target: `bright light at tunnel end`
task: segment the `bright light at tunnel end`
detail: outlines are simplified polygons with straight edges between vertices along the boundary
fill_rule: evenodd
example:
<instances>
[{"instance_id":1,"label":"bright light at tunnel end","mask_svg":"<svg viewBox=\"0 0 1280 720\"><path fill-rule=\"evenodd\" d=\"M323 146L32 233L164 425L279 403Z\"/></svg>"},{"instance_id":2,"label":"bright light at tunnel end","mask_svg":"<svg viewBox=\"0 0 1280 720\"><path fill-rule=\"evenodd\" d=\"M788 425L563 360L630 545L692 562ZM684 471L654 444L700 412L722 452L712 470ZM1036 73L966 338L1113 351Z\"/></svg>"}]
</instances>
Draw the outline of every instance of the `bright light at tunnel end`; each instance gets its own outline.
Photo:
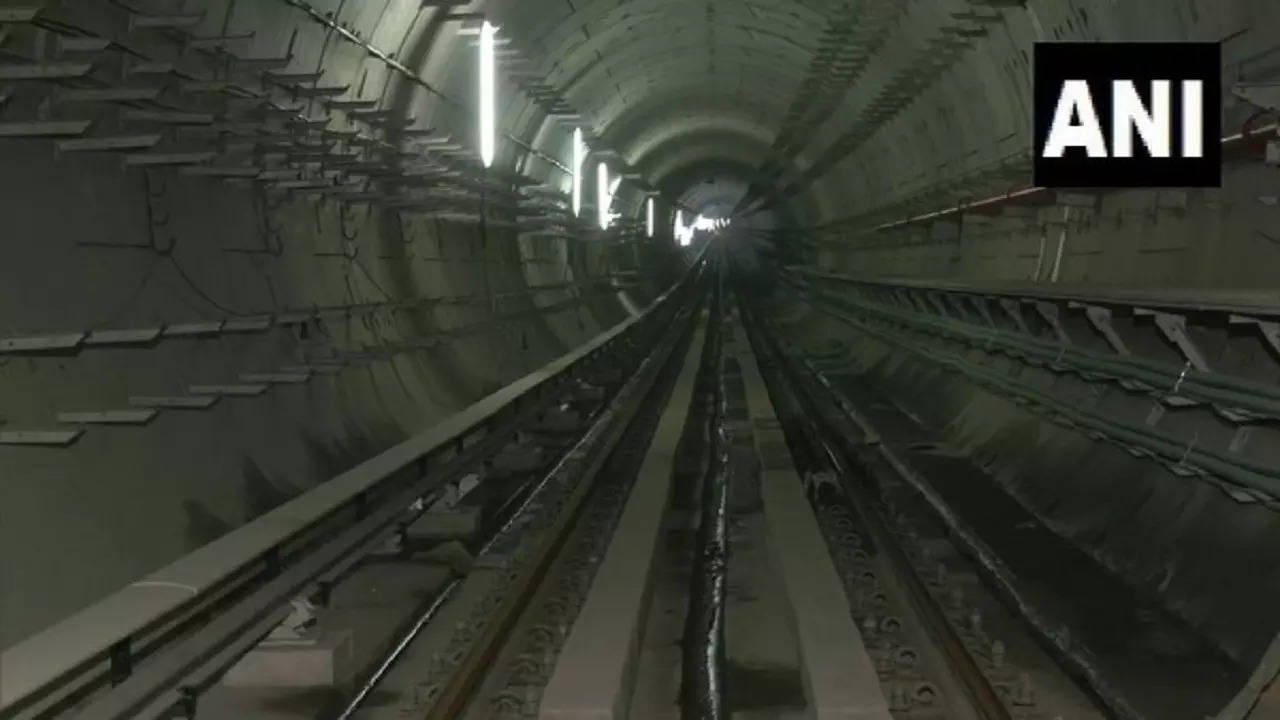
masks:
<instances>
[{"instance_id":1,"label":"bright light at tunnel end","mask_svg":"<svg viewBox=\"0 0 1280 720\"><path fill-rule=\"evenodd\" d=\"M693 223L688 226L684 226L682 212L677 209L674 227L674 233L679 243L683 247L689 246L696 231L710 231L717 230L729 226L729 220L722 218L706 217L700 214L695 219Z\"/></svg>"},{"instance_id":2,"label":"bright light at tunnel end","mask_svg":"<svg viewBox=\"0 0 1280 720\"><path fill-rule=\"evenodd\" d=\"M487 168L491 166L495 157L495 108L496 102L495 39L497 28L485 20L480 33L479 90L479 129L482 164Z\"/></svg>"},{"instance_id":3,"label":"bright light at tunnel end","mask_svg":"<svg viewBox=\"0 0 1280 720\"><path fill-rule=\"evenodd\" d=\"M648 197L646 204L646 233L648 238L653 238L655 229L654 223L655 221L655 203L653 197Z\"/></svg>"}]
</instances>

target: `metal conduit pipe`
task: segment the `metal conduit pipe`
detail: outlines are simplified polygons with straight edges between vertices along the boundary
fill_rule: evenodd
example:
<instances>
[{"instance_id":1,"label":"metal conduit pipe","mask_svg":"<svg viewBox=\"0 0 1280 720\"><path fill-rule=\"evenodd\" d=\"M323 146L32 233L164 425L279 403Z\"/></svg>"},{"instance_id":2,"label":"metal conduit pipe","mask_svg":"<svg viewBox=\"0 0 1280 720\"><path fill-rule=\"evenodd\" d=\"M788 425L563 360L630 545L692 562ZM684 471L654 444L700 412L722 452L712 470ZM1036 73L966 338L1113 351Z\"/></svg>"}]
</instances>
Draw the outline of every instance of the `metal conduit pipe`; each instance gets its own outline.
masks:
<instances>
[{"instance_id":1,"label":"metal conduit pipe","mask_svg":"<svg viewBox=\"0 0 1280 720\"><path fill-rule=\"evenodd\" d=\"M1239 408L1270 417L1280 417L1280 393L1273 385L1196 369L1192 367L1174 369L1144 358L1132 356L1111 358L1092 352L1024 336L996 328L983 328L966 323L932 318L818 291L809 291L821 302L875 316L885 321L907 325L921 331L944 336L972 345L1040 364L1051 363L1069 368L1073 372L1094 380L1099 374L1111 380L1133 380L1147 385L1152 389L1177 387L1177 394L1223 408Z\"/></svg>"},{"instance_id":2,"label":"metal conduit pipe","mask_svg":"<svg viewBox=\"0 0 1280 720\"><path fill-rule=\"evenodd\" d=\"M1147 455L1162 458L1168 466L1187 474L1218 477L1237 485L1257 490L1272 498L1280 498L1280 470L1242 461L1147 430L1109 420L1095 413L1080 410L1001 375L984 370L954 355L934 349L926 351L906 338L829 308L819 306L818 310L844 323L904 350L913 356L960 374L995 392L1022 404L1032 404L1076 427L1095 432L1105 439L1125 447L1135 447Z\"/></svg>"},{"instance_id":3,"label":"metal conduit pipe","mask_svg":"<svg viewBox=\"0 0 1280 720\"><path fill-rule=\"evenodd\" d=\"M1154 305L1173 311L1215 312L1275 317L1279 314L1273 294L1269 295L1265 288L1196 287L1188 286L1178 288L1104 287L1076 283L1051 285L1036 282L989 279L976 282L934 277L922 278L826 272L803 266L787 266L784 271L805 277L893 290L897 289L933 291L986 296L1019 297L1051 301L1076 301L1089 303L1147 307Z\"/></svg>"}]
</instances>

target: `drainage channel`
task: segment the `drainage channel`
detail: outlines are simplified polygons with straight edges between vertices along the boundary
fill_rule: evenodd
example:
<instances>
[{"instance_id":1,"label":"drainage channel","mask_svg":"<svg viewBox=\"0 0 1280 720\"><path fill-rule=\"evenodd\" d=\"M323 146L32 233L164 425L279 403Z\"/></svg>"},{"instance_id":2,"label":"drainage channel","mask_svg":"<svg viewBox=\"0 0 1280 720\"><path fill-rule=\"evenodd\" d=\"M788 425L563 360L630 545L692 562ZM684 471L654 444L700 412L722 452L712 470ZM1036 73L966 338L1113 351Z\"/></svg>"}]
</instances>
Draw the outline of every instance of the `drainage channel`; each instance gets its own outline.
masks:
<instances>
[{"instance_id":1,"label":"drainage channel","mask_svg":"<svg viewBox=\"0 0 1280 720\"><path fill-rule=\"evenodd\" d=\"M798 468L805 475L808 493L841 576L853 616L874 659L881 686L894 718L1012 720L1067 718L1083 720L1106 717L1095 701L1038 644L1034 635L984 586L974 565L929 519L886 501L893 484L878 476L867 476L856 453L876 444L876 437L853 425L833 401L801 376L748 314L747 328Z\"/></svg>"},{"instance_id":2,"label":"drainage channel","mask_svg":"<svg viewBox=\"0 0 1280 720\"><path fill-rule=\"evenodd\" d=\"M707 469L702 482L700 515L695 540L693 564L689 587L689 604L684 633L681 693L682 717L700 720L723 720L725 713L724 667L725 663L725 608L729 545L728 534L728 496L730 479L729 438L726 423L727 402L722 364L723 294L718 288L712 299L711 321L700 385L710 407L704 433L709 447Z\"/></svg>"}]
</instances>

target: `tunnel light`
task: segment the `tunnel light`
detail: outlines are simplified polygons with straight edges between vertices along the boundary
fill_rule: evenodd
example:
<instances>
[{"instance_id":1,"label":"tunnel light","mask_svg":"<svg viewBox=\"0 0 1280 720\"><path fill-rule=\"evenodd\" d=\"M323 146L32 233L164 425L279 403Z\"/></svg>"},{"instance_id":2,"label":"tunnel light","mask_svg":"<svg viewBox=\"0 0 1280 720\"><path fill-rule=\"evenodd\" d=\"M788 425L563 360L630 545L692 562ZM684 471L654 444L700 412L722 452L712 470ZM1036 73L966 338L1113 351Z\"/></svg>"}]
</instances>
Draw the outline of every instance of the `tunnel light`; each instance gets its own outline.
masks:
<instances>
[{"instance_id":1,"label":"tunnel light","mask_svg":"<svg viewBox=\"0 0 1280 720\"><path fill-rule=\"evenodd\" d=\"M480 110L479 114L481 155L484 167L488 168L492 165L495 155L495 106L496 102L495 73L495 40L496 28L485 20L480 33L479 92Z\"/></svg>"},{"instance_id":2,"label":"tunnel light","mask_svg":"<svg viewBox=\"0 0 1280 720\"><path fill-rule=\"evenodd\" d=\"M675 224L675 234L681 246L689 246L696 231L710 231L717 230L724 226L726 220L718 218L709 218L699 214L690 225L685 226L683 222L683 213L677 209Z\"/></svg>"},{"instance_id":3,"label":"tunnel light","mask_svg":"<svg viewBox=\"0 0 1280 720\"><path fill-rule=\"evenodd\" d=\"M647 237L651 238L654 236L655 204L653 197L648 197L646 204L646 229Z\"/></svg>"},{"instance_id":4,"label":"tunnel light","mask_svg":"<svg viewBox=\"0 0 1280 720\"><path fill-rule=\"evenodd\" d=\"M580 215L582 199L582 166L585 160L586 149L582 134L581 128L575 128L573 136L572 157L572 180L573 184L572 193L572 208L575 218Z\"/></svg>"},{"instance_id":5,"label":"tunnel light","mask_svg":"<svg viewBox=\"0 0 1280 720\"><path fill-rule=\"evenodd\" d=\"M610 188L609 183L608 170L606 164L602 162L597 165L597 201L599 222L601 229L607 229L609 222L609 194Z\"/></svg>"}]
</instances>

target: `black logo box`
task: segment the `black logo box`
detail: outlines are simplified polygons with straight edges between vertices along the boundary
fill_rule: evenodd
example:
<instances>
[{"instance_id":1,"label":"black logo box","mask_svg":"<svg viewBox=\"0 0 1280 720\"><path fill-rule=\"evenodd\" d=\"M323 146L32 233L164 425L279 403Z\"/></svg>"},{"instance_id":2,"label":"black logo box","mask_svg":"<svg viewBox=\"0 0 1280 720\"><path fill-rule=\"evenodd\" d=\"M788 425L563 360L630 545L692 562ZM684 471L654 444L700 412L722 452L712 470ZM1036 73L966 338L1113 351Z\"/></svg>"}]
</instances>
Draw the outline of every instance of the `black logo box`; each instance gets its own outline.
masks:
<instances>
[{"instance_id":1,"label":"black logo box","mask_svg":"<svg viewBox=\"0 0 1280 720\"><path fill-rule=\"evenodd\" d=\"M1043 187L1219 187L1221 183L1221 51L1219 43L1036 43L1034 50L1034 184ZM1132 80L1144 102L1150 107L1151 80L1172 80L1173 158L1151 158L1135 132L1132 158L1089 158L1083 148L1069 148L1060 159L1042 157L1064 80L1087 80L1109 150L1111 146L1111 84L1113 80ZM1181 105L1181 80L1203 81L1203 158L1178 158L1182 128Z\"/></svg>"}]
</instances>

